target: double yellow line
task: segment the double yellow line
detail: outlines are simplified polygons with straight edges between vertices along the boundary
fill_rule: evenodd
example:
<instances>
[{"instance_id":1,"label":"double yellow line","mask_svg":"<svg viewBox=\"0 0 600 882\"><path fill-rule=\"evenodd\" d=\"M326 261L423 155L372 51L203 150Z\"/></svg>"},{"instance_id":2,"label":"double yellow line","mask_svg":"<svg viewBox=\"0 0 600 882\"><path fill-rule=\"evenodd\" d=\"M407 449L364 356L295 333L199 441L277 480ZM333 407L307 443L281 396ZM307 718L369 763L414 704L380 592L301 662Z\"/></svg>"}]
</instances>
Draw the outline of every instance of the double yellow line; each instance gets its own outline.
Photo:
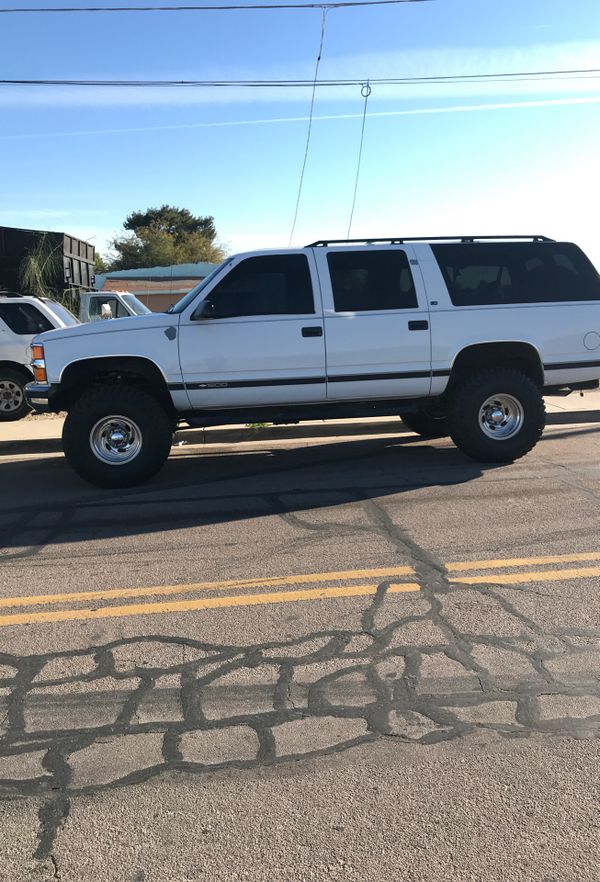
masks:
<instances>
[{"instance_id":1,"label":"double yellow line","mask_svg":"<svg viewBox=\"0 0 600 882\"><path fill-rule=\"evenodd\" d=\"M196 599L166 600L154 602L54 610L40 612L30 611L0 615L0 628L30 624L187 612L201 610L344 598L373 595L382 581L389 582L388 593L418 592L421 586L415 581L393 581L404 577L415 578L415 570L409 566L396 567L327 572L299 575L134 588L124 588L0 598L0 609L60 605L81 602L90 603L129 598L186 595L202 592L249 591L253 593L215 595ZM600 562L600 552L585 552L576 554L521 558L456 562L446 565L450 583L456 585L498 584L508 585L567 580L600 576L600 566L566 567L565 564ZM531 570L527 567L561 565L560 569ZM267 587L285 589L265 593ZM340 585L324 584L333 582L352 583ZM513 569L521 572L494 572ZM292 586L320 586L297 588ZM477 570L477 575L467 575Z\"/></svg>"}]
</instances>

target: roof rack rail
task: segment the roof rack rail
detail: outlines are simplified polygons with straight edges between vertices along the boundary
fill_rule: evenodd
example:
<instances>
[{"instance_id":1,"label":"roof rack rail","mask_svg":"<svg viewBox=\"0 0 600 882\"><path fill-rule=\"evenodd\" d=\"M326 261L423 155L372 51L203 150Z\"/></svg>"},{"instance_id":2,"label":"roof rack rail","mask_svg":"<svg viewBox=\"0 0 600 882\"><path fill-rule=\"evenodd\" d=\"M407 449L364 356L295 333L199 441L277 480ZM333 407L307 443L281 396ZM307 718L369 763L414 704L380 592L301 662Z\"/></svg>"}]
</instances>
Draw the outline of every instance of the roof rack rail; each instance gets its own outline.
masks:
<instances>
[{"instance_id":1,"label":"roof rack rail","mask_svg":"<svg viewBox=\"0 0 600 882\"><path fill-rule=\"evenodd\" d=\"M351 239L317 240L304 247L325 247L340 244L364 244L368 245L385 243L390 244L403 244L409 242L450 242L473 243L479 241L523 240L537 242L551 242L555 240L542 235L503 235L496 236L485 235L481 236L448 236L426 237L394 237Z\"/></svg>"},{"instance_id":2,"label":"roof rack rail","mask_svg":"<svg viewBox=\"0 0 600 882\"><path fill-rule=\"evenodd\" d=\"M28 296L20 292L9 291L1 290L0 288L0 297L19 298L23 297Z\"/></svg>"}]
</instances>

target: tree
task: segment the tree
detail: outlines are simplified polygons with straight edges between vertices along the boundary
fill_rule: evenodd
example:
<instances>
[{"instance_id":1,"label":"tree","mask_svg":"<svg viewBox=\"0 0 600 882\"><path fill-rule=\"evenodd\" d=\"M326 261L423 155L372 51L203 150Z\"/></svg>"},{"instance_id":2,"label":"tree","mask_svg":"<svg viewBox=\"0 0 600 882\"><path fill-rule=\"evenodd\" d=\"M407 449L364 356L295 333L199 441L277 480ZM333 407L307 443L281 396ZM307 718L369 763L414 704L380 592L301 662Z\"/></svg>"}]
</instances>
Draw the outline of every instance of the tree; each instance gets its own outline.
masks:
<instances>
[{"instance_id":1,"label":"tree","mask_svg":"<svg viewBox=\"0 0 600 882\"><path fill-rule=\"evenodd\" d=\"M189 210L163 204L160 208L150 208L145 211L132 212L126 219L123 227L132 234L116 237L110 245L117 254L110 264L111 270L140 268L154 266L167 266L180 263L207 262L221 262L224 256L224 250L215 243L216 233L213 216L194 216Z\"/></svg>"},{"instance_id":2,"label":"tree","mask_svg":"<svg viewBox=\"0 0 600 882\"><path fill-rule=\"evenodd\" d=\"M99 252L95 252L95 274L105 274L108 270L108 265L103 256Z\"/></svg>"},{"instance_id":3,"label":"tree","mask_svg":"<svg viewBox=\"0 0 600 882\"><path fill-rule=\"evenodd\" d=\"M27 252L20 265L19 272L19 279L22 292L40 297L53 297L63 293L57 290L57 282L62 276L62 242L57 246L48 235L43 234L35 245Z\"/></svg>"}]
</instances>

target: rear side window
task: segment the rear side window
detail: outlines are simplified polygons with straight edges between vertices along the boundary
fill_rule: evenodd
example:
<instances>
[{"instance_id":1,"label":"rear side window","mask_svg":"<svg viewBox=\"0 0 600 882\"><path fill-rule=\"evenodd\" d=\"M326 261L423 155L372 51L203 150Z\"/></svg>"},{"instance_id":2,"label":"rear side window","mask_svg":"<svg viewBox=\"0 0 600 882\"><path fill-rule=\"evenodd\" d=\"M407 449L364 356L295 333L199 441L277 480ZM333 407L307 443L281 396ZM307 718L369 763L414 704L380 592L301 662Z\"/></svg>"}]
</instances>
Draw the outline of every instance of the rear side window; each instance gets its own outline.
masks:
<instances>
[{"instance_id":1,"label":"rear side window","mask_svg":"<svg viewBox=\"0 0 600 882\"><path fill-rule=\"evenodd\" d=\"M577 246L569 243L516 243L435 244L431 247L446 281L452 302L456 306L600 300L600 277L589 260Z\"/></svg>"},{"instance_id":2,"label":"rear side window","mask_svg":"<svg viewBox=\"0 0 600 882\"><path fill-rule=\"evenodd\" d=\"M404 251L387 249L340 252L329 252L327 257L336 312L354 312L372 310L391 310L416 308L418 303L408 259Z\"/></svg>"},{"instance_id":3,"label":"rear side window","mask_svg":"<svg viewBox=\"0 0 600 882\"><path fill-rule=\"evenodd\" d=\"M219 318L242 316L281 315L298 315L314 313L313 291L307 258L304 254L272 255L247 258L234 267L215 287L207 297L205 302L214 304L214 317Z\"/></svg>"},{"instance_id":4,"label":"rear side window","mask_svg":"<svg viewBox=\"0 0 600 882\"><path fill-rule=\"evenodd\" d=\"M27 303L0 303L0 317L13 332L20 335L35 335L53 329L53 326L47 318L34 305Z\"/></svg>"}]
</instances>

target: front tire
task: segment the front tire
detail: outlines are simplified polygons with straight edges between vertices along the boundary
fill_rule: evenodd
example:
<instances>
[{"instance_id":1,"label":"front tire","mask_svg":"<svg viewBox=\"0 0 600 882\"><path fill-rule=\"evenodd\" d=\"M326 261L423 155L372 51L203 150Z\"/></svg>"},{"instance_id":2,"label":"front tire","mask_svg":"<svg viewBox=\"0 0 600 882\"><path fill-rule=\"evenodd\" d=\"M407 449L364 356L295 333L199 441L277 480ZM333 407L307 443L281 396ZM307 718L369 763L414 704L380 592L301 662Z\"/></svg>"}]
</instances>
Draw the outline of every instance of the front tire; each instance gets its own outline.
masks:
<instances>
[{"instance_id":1,"label":"front tire","mask_svg":"<svg viewBox=\"0 0 600 882\"><path fill-rule=\"evenodd\" d=\"M7 422L20 420L29 414L31 410L26 400L24 388L26 384L32 381L31 377L22 372L9 368L0 368L0 421Z\"/></svg>"},{"instance_id":2,"label":"front tire","mask_svg":"<svg viewBox=\"0 0 600 882\"><path fill-rule=\"evenodd\" d=\"M107 386L95 386L84 393L67 415L63 430L63 447L66 459L79 476L97 486L105 488L130 487L141 483L159 471L169 455L173 435L172 420L158 401L145 391L132 386Z\"/></svg>"},{"instance_id":3,"label":"front tire","mask_svg":"<svg viewBox=\"0 0 600 882\"><path fill-rule=\"evenodd\" d=\"M545 425L545 406L541 391L531 379L517 370L506 368L495 368L479 371L458 385L451 396L449 410L450 434L457 447L473 459L483 462L511 462L523 456L533 448L541 436Z\"/></svg>"}]
</instances>

